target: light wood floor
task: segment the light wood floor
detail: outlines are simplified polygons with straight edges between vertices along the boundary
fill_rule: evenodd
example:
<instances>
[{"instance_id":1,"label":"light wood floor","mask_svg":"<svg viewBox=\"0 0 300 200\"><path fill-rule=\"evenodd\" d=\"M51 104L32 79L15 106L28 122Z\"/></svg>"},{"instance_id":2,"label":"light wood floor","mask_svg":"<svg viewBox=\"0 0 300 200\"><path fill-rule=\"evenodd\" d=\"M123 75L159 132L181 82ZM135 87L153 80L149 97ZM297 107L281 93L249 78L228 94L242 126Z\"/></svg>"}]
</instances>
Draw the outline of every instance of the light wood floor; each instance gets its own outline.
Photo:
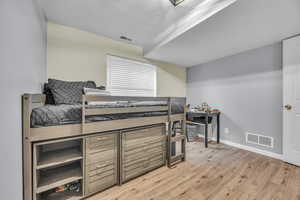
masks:
<instances>
[{"instance_id":1,"label":"light wood floor","mask_svg":"<svg viewBox=\"0 0 300 200\"><path fill-rule=\"evenodd\" d=\"M170 169L163 167L122 185L121 187L117 186L89 198L87 200L187 200L200 200L204 199L219 200L296 200L300 200L300 168L268 157L227 146L223 145L210 145L208 149L204 149L203 143L188 143L187 152L187 161L176 166L176 168Z\"/></svg>"}]
</instances>

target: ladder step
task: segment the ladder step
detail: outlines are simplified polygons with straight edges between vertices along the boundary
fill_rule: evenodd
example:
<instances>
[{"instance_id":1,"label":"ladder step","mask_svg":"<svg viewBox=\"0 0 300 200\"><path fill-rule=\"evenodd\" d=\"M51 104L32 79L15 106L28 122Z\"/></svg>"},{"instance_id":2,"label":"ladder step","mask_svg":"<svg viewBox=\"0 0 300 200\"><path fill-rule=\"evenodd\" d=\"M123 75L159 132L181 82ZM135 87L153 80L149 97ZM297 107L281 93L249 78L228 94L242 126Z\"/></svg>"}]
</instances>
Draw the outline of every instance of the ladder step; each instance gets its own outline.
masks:
<instances>
[{"instance_id":1,"label":"ladder step","mask_svg":"<svg viewBox=\"0 0 300 200\"><path fill-rule=\"evenodd\" d=\"M186 123L190 125L205 125L205 123L199 123L191 121L187 121Z\"/></svg>"},{"instance_id":2,"label":"ladder step","mask_svg":"<svg viewBox=\"0 0 300 200\"><path fill-rule=\"evenodd\" d=\"M183 134L185 132L183 131L176 131L174 132Z\"/></svg>"},{"instance_id":3,"label":"ladder step","mask_svg":"<svg viewBox=\"0 0 300 200\"><path fill-rule=\"evenodd\" d=\"M184 158L184 154L179 154L181 155L173 156L172 155L170 162L171 160L171 164L175 162L180 161Z\"/></svg>"},{"instance_id":4,"label":"ladder step","mask_svg":"<svg viewBox=\"0 0 300 200\"><path fill-rule=\"evenodd\" d=\"M177 136L171 137L171 142L175 142L184 140L186 138L185 135L179 135Z\"/></svg>"},{"instance_id":5,"label":"ladder step","mask_svg":"<svg viewBox=\"0 0 300 200\"><path fill-rule=\"evenodd\" d=\"M178 160L174 162L172 163L171 163L169 167L171 168L179 163L183 162L181 161L183 160Z\"/></svg>"}]
</instances>

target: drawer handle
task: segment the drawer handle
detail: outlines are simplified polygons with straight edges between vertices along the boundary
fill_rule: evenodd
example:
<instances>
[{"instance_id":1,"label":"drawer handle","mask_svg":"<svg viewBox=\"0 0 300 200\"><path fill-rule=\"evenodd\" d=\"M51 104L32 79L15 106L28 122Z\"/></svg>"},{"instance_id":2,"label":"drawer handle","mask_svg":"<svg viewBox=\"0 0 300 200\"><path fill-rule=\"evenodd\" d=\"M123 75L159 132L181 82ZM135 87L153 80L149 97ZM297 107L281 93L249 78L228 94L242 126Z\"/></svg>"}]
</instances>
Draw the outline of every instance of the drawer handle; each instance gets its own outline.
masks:
<instances>
[{"instance_id":1,"label":"drawer handle","mask_svg":"<svg viewBox=\"0 0 300 200\"><path fill-rule=\"evenodd\" d=\"M109 137L105 137L101 136L103 137L99 137L95 138L98 140L102 140L113 139Z\"/></svg>"},{"instance_id":2,"label":"drawer handle","mask_svg":"<svg viewBox=\"0 0 300 200\"><path fill-rule=\"evenodd\" d=\"M99 169L103 167L105 165L100 165L96 166L96 169Z\"/></svg>"},{"instance_id":3,"label":"drawer handle","mask_svg":"<svg viewBox=\"0 0 300 200\"><path fill-rule=\"evenodd\" d=\"M107 161L108 162L104 162L103 164L96 166L97 169L101 168L109 164L111 164L111 162Z\"/></svg>"}]
</instances>

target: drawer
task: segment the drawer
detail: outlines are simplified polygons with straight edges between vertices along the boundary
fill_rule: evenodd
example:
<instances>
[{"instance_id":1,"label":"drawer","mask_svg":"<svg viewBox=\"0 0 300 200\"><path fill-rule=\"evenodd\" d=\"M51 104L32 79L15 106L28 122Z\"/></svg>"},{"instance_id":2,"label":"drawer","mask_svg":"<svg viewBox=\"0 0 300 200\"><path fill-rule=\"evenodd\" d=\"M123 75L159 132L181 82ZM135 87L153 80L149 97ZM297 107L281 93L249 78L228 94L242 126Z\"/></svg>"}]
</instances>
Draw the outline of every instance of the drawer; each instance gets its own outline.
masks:
<instances>
[{"instance_id":1,"label":"drawer","mask_svg":"<svg viewBox=\"0 0 300 200\"><path fill-rule=\"evenodd\" d=\"M145 168L146 171L149 171L160 166L164 165L165 163L165 156L164 154L160 157L156 157L150 160L149 163Z\"/></svg>"},{"instance_id":2,"label":"drawer","mask_svg":"<svg viewBox=\"0 0 300 200\"><path fill-rule=\"evenodd\" d=\"M132 178L140 175L144 173L145 170L144 165L145 159L141 160L140 160L136 162L135 163L128 166L123 166L123 180L125 181Z\"/></svg>"},{"instance_id":3,"label":"drawer","mask_svg":"<svg viewBox=\"0 0 300 200\"><path fill-rule=\"evenodd\" d=\"M125 145L123 146L125 154L130 154L136 152L143 151L151 149L160 148L164 148L166 146L166 142L164 140L161 140L151 143L142 144L134 146L129 146L129 147Z\"/></svg>"},{"instance_id":4,"label":"drawer","mask_svg":"<svg viewBox=\"0 0 300 200\"><path fill-rule=\"evenodd\" d=\"M144 168L142 167L140 167L134 170L135 171L125 172L123 176L123 181L128 181L128 180L139 176L144 173Z\"/></svg>"},{"instance_id":5,"label":"drawer","mask_svg":"<svg viewBox=\"0 0 300 200\"><path fill-rule=\"evenodd\" d=\"M117 139L116 134L108 134L110 135L96 136L88 137L86 140L86 149L87 153L92 153L104 151L113 149L117 147Z\"/></svg>"},{"instance_id":6,"label":"drawer","mask_svg":"<svg viewBox=\"0 0 300 200\"><path fill-rule=\"evenodd\" d=\"M85 177L86 191L87 195L89 195L103 190L117 183L118 165L118 155L117 138L118 138L116 133L111 133L109 134L100 134L95 136L91 136L86 138L86 158Z\"/></svg>"},{"instance_id":7,"label":"drawer","mask_svg":"<svg viewBox=\"0 0 300 200\"><path fill-rule=\"evenodd\" d=\"M115 170L117 169L113 166L115 165L109 165L111 166L107 166L102 168L98 168L94 170L87 171L87 176L91 177L97 175L106 173L108 171Z\"/></svg>"},{"instance_id":8,"label":"drawer","mask_svg":"<svg viewBox=\"0 0 300 200\"><path fill-rule=\"evenodd\" d=\"M156 136L165 135L165 126L157 126L159 127L154 127L142 129L130 131L125 133L125 139L133 140L136 139L148 137L152 137Z\"/></svg>"},{"instance_id":9,"label":"drawer","mask_svg":"<svg viewBox=\"0 0 300 200\"><path fill-rule=\"evenodd\" d=\"M135 158L127 159L123 161L123 166L124 168L129 167L133 165L139 165L140 162L148 161L158 159L165 158L165 151L158 151L152 154L150 154L143 156L139 156L141 157Z\"/></svg>"},{"instance_id":10,"label":"drawer","mask_svg":"<svg viewBox=\"0 0 300 200\"><path fill-rule=\"evenodd\" d=\"M86 164L89 165L94 163L110 161L116 159L117 153L118 152L114 149L106 151L102 152L92 153L86 155Z\"/></svg>"},{"instance_id":11,"label":"drawer","mask_svg":"<svg viewBox=\"0 0 300 200\"><path fill-rule=\"evenodd\" d=\"M125 155L124 158L124 163L128 163L133 162L140 159L144 159L148 158L152 156L158 156L162 154L164 154L165 151L162 149L156 149L151 151L145 152L143 152L139 154L135 155L134 154L130 155Z\"/></svg>"},{"instance_id":12,"label":"drawer","mask_svg":"<svg viewBox=\"0 0 300 200\"><path fill-rule=\"evenodd\" d=\"M112 150L115 148L117 148L117 144L114 142L108 142L106 143L99 144L97 143L98 144L93 144L87 145L86 149L87 153L87 154L91 154L99 152L107 151Z\"/></svg>"},{"instance_id":13,"label":"drawer","mask_svg":"<svg viewBox=\"0 0 300 200\"><path fill-rule=\"evenodd\" d=\"M102 143L108 141L114 140L116 136L116 134L114 133L110 133L112 134L102 134L104 135L100 134L95 136L91 136L87 138L86 139L87 144L90 145L88 144Z\"/></svg>"},{"instance_id":14,"label":"drawer","mask_svg":"<svg viewBox=\"0 0 300 200\"><path fill-rule=\"evenodd\" d=\"M88 183L90 184L94 182L100 181L100 180L110 176L114 176L113 177L115 176L115 170L113 169L111 169L100 173L92 174L94 173L89 173L89 176L87 177L88 179Z\"/></svg>"},{"instance_id":15,"label":"drawer","mask_svg":"<svg viewBox=\"0 0 300 200\"><path fill-rule=\"evenodd\" d=\"M134 130L127 132L123 133L122 150L122 180L125 181L134 178L162 165L165 163L166 141L165 126L157 126L153 127L136 130Z\"/></svg>"},{"instance_id":16,"label":"drawer","mask_svg":"<svg viewBox=\"0 0 300 200\"><path fill-rule=\"evenodd\" d=\"M129 164L124 166L124 169L123 180L127 180L138 176L151 170L163 165L165 162L165 158L163 154L159 155L161 156L155 156L149 159L140 160L137 162Z\"/></svg>"},{"instance_id":17,"label":"drawer","mask_svg":"<svg viewBox=\"0 0 300 200\"><path fill-rule=\"evenodd\" d=\"M159 139L161 140L154 141L147 143L129 147L125 145L123 145L123 150L124 148L123 155L125 156L137 154L137 155L141 153L145 153L150 151L161 150L165 150L166 148L166 141L163 139Z\"/></svg>"},{"instance_id":18,"label":"drawer","mask_svg":"<svg viewBox=\"0 0 300 200\"><path fill-rule=\"evenodd\" d=\"M139 159L128 162L125 162L124 165L125 170L132 169L136 168L134 167L136 166L145 165L145 162L152 162L154 160L163 160L165 156L166 155L162 152L163 153L159 153L145 158L145 156L143 159Z\"/></svg>"},{"instance_id":19,"label":"drawer","mask_svg":"<svg viewBox=\"0 0 300 200\"><path fill-rule=\"evenodd\" d=\"M101 172L106 170L106 168L112 167L117 164L115 162L115 161L111 159L111 160L97 162L89 165L87 165L86 169L89 173L91 171L95 171L95 170L99 172L100 174Z\"/></svg>"},{"instance_id":20,"label":"drawer","mask_svg":"<svg viewBox=\"0 0 300 200\"><path fill-rule=\"evenodd\" d=\"M117 182L117 177L114 173L113 175L109 175L107 176L94 181L95 182L90 183L88 182L86 186L86 191L88 195L101 191L110 187L116 184Z\"/></svg>"},{"instance_id":21,"label":"drawer","mask_svg":"<svg viewBox=\"0 0 300 200\"><path fill-rule=\"evenodd\" d=\"M124 148L127 149L131 149L138 148L142 146L150 146L154 144L155 145L157 143L165 143L166 141L166 137L164 136L156 136L154 137L150 137L145 139L133 140L125 140L124 143Z\"/></svg>"},{"instance_id":22,"label":"drawer","mask_svg":"<svg viewBox=\"0 0 300 200\"><path fill-rule=\"evenodd\" d=\"M126 152L123 154L124 158L137 157L142 156L144 157L148 155L148 154L152 154L156 152L162 152L166 151L166 149L164 145L160 145L156 146L150 149L143 148L139 149L137 149Z\"/></svg>"}]
</instances>

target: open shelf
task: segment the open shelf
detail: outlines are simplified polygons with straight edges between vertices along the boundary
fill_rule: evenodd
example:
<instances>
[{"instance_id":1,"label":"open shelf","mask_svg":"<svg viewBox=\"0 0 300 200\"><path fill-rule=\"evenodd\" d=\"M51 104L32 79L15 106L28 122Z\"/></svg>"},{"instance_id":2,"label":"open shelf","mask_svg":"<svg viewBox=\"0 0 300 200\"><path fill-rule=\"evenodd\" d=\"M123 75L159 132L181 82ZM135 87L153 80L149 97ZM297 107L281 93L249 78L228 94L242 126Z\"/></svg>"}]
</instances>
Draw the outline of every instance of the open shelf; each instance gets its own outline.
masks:
<instances>
[{"instance_id":1,"label":"open shelf","mask_svg":"<svg viewBox=\"0 0 300 200\"><path fill-rule=\"evenodd\" d=\"M55 188L75 181L77 180L81 180L83 178L81 164L82 163L78 162L72 164L55 168L51 169L44 170L40 170L40 179L38 182L37 192L38 194Z\"/></svg>"},{"instance_id":2,"label":"open shelf","mask_svg":"<svg viewBox=\"0 0 300 200\"><path fill-rule=\"evenodd\" d=\"M71 148L67 149L61 149L44 153L43 155L38 162L37 167L37 169L42 169L46 168L60 165L83 159L83 156L81 150L78 148Z\"/></svg>"},{"instance_id":3,"label":"open shelf","mask_svg":"<svg viewBox=\"0 0 300 200\"><path fill-rule=\"evenodd\" d=\"M84 196L80 193L72 192L65 191L67 192L51 193L49 194L44 196L42 199L43 200L78 200L82 198Z\"/></svg>"}]
</instances>

